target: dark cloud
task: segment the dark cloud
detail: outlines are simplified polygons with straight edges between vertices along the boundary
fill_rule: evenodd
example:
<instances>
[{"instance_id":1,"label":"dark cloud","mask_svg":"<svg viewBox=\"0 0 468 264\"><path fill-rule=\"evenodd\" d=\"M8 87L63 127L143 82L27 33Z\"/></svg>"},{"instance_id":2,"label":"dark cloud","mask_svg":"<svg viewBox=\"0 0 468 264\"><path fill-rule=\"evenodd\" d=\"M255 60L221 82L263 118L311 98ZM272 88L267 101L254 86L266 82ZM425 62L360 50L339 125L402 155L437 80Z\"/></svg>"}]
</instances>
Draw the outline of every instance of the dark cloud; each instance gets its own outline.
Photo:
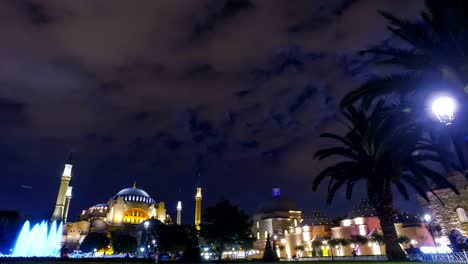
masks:
<instances>
[{"instance_id":1,"label":"dark cloud","mask_svg":"<svg viewBox=\"0 0 468 264\"><path fill-rule=\"evenodd\" d=\"M51 22L51 18L47 11L46 7L40 3L28 1L26 2L20 2L22 6L22 8L27 16L30 22L31 23L36 26L43 26L48 24Z\"/></svg>"},{"instance_id":2,"label":"dark cloud","mask_svg":"<svg viewBox=\"0 0 468 264\"><path fill-rule=\"evenodd\" d=\"M252 1L248 0L211 0L204 8L199 15L195 22L193 30L193 34L198 37L202 36L208 32L212 32L218 27L220 23L224 23L238 15L241 12L249 10L254 9L255 6Z\"/></svg>"},{"instance_id":3,"label":"dark cloud","mask_svg":"<svg viewBox=\"0 0 468 264\"><path fill-rule=\"evenodd\" d=\"M423 1L384 0L368 1L321 0L259 1L236 0L172 1L141 0L130 3L125 0L114 0L111 5L106 0L83 1L43 0L39 1L0 1L0 33L2 37L0 44L0 163L5 185L13 191L0 191L0 199L28 212L45 214L53 206L57 178L68 150L74 148L77 156L73 181L76 198L72 203L72 215L97 202L104 201L115 192L130 185L135 179L159 200L165 201L170 213L177 200L182 199L190 211L198 171L206 193L206 205L211 203L224 194L252 212L260 200L259 193L267 196L272 185L279 185L306 210L315 207L325 209L323 192L311 193L312 178L325 165L312 159L315 150L324 144L317 136L321 131L342 131L338 121L337 103L343 94L359 84L373 59L357 55L357 51L373 45L384 45L388 35L384 32L385 22L377 13L378 8L404 16L411 16L419 12ZM24 184L36 186L32 192L23 197L11 187ZM336 207L341 210L347 206L343 203Z\"/></svg>"},{"instance_id":4,"label":"dark cloud","mask_svg":"<svg viewBox=\"0 0 468 264\"><path fill-rule=\"evenodd\" d=\"M122 83L115 81L110 81L108 82L104 82L100 84L99 88L104 92L116 92L120 91L124 89L124 85Z\"/></svg>"},{"instance_id":5,"label":"dark cloud","mask_svg":"<svg viewBox=\"0 0 468 264\"><path fill-rule=\"evenodd\" d=\"M189 77L195 77L205 73L208 73L213 71L213 65L206 63L202 64L196 64L189 67L185 70L185 74Z\"/></svg>"},{"instance_id":6,"label":"dark cloud","mask_svg":"<svg viewBox=\"0 0 468 264\"><path fill-rule=\"evenodd\" d=\"M6 126L13 125L25 122L26 116L25 117L26 105L22 103L9 99L0 97L0 127L4 127Z\"/></svg>"},{"instance_id":7,"label":"dark cloud","mask_svg":"<svg viewBox=\"0 0 468 264\"><path fill-rule=\"evenodd\" d=\"M151 113L147 111L140 111L134 115L135 120L140 121L146 120L150 118L151 117Z\"/></svg>"}]
</instances>

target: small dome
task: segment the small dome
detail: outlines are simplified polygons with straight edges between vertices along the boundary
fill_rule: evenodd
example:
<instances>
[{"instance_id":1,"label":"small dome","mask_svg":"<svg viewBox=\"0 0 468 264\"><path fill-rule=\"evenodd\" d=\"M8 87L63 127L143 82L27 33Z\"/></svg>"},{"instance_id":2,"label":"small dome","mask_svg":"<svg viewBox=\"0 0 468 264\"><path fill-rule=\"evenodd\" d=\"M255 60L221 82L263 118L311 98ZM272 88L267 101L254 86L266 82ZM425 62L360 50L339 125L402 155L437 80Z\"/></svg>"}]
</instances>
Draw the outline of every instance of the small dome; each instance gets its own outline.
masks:
<instances>
[{"instance_id":1,"label":"small dome","mask_svg":"<svg viewBox=\"0 0 468 264\"><path fill-rule=\"evenodd\" d=\"M103 203L99 204L97 204L89 208L89 210L107 210L107 204Z\"/></svg>"},{"instance_id":2,"label":"small dome","mask_svg":"<svg viewBox=\"0 0 468 264\"><path fill-rule=\"evenodd\" d=\"M138 202L152 204L156 201L152 198L150 196L147 192L138 188L134 187L130 188L126 188L118 192L118 193L111 199L116 200L121 197L126 201L133 202Z\"/></svg>"},{"instance_id":3,"label":"small dome","mask_svg":"<svg viewBox=\"0 0 468 264\"><path fill-rule=\"evenodd\" d=\"M97 204L89 208L88 211L89 217L105 217L108 212L108 205L103 203L99 203L101 204Z\"/></svg>"}]
</instances>

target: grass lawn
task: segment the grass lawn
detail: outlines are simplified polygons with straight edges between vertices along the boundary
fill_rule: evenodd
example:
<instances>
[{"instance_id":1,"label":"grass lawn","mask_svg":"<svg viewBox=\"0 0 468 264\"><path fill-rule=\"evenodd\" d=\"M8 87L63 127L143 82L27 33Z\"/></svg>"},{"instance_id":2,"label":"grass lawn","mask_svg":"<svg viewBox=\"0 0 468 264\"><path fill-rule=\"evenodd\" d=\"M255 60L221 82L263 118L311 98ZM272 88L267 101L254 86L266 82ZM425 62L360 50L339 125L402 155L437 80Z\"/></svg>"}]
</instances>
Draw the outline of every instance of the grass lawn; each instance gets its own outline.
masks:
<instances>
[{"instance_id":1,"label":"grass lawn","mask_svg":"<svg viewBox=\"0 0 468 264\"><path fill-rule=\"evenodd\" d=\"M154 263L154 261L146 260L134 260L130 261L111 259L104 259L85 261L81 259L57 260L56 261L50 260L26 260L0 259L0 262L6 263L23 264L59 264L63 263L84 264L90 264L94 263L103 264L117 264ZM391 262L369 261L292 261L288 262L275 262L278 264L284 263L285 264L316 264L320 263L329 264L367 264L365 263L373 264L377 263L396 264L407 264L424 263L422 262ZM270 262L268 263L252 261L250 262L248 261L242 262L231 262L234 264L250 263L251 264L273 264ZM208 264L214 264L217 262L202 262ZM443 262L430 262L436 264L443 264ZM178 262L158 262L161 263L180 263ZM230 264L227 262L220 262L223 264Z\"/></svg>"}]
</instances>

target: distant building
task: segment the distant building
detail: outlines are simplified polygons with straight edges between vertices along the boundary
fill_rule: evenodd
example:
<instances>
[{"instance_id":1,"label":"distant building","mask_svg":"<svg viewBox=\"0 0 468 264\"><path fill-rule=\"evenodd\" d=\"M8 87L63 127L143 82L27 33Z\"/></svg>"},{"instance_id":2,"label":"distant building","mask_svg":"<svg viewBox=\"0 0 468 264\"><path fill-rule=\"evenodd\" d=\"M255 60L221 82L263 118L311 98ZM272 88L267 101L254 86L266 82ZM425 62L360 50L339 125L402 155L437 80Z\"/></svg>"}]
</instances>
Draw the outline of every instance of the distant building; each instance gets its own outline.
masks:
<instances>
[{"instance_id":1,"label":"distant building","mask_svg":"<svg viewBox=\"0 0 468 264\"><path fill-rule=\"evenodd\" d=\"M311 257L332 256L351 256L353 251L358 255L378 255L385 254L385 245L379 245L369 240L373 234L382 233L380 223L375 210L367 200L363 200L350 212L346 218L340 221L339 225L335 225L328 216L314 209L309 216L303 217L301 212L289 201L285 202L273 199L262 205L254 218L254 224L253 231L257 232L256 248L263 251L264 239L262 232L271 234L273 238L278 255L282 257ZM426 223L422 223L419 217L411 214L400 213L395 215L395 228L398 236L406 236L414 247L431 247L433 243ZM338 246L332 249L328 244L329 239L345 239L349 241L355 234L368 238L369 242L364 245L356 245L351 243L345 246ZM293 214L288 217L289 210L286 208L295 208L292 212L300 212L300 217ZM266 213L282 211L282 214ZM268 210L270 207L279 209Z\"/></svg>"},{"instance_id":2,"label":"distant building","mask_svg":"<svg viewBox=\"0 0 468 264\"><path fill-rule=\"evenodd\" d=\"M382 234L380 222L375 210L366 198L364 199L351 211L348 217L340 222L340 226L332 228L332 239L340 238L349 239L354 235L358 235L371 238L373 234ZM410 243L415 247L427 246L426 247L432 246L432 241L430 233L425 223L422 223L419 216L406 213L400 213L395 215L394 219L396 232L398 236L404 236L410 239ZM370 241L365 245L360 245L350 244L346 246L333 249L334 256L342 256L351 255L354 249L357 255L378 255L385 254L385 245L380 246L376 243Z\"/></svg>"}]
</instances>

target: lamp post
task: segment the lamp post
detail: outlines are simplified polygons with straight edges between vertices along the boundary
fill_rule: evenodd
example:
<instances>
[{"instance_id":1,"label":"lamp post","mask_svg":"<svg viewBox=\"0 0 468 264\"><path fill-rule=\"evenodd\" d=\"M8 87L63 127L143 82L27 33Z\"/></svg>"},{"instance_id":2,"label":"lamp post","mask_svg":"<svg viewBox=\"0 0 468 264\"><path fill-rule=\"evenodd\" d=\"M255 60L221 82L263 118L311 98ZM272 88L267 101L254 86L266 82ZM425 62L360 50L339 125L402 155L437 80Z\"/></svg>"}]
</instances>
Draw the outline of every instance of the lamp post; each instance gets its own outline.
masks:
<instances>
[{"instance_id":1,"label":"lamp post","mask_svg":"<svg viewBox=\"0 0 468 264\"><path fill-rule=\"evenodd\" d=\"M450 125L454 119L454 113L456 109L456 102L453 98L445 96L443 97L439 97L435 99L432 103L432 110L435 115L440 122L446 125Z\"/></svg>"},{"instance_id":2,"label":"lamp post","mask_svg":"<svg viewBox=\"0 0 468 264\"><path fill-rule=\"evenodd\" d=\"M436 250L436 253L438 253L437 246L434 236L432 226L431 224L432 218L430 214L425 214L424 217L424 221L425 221L427 225L433 242L435 250Z\"/></svg>"}]
</instances>

